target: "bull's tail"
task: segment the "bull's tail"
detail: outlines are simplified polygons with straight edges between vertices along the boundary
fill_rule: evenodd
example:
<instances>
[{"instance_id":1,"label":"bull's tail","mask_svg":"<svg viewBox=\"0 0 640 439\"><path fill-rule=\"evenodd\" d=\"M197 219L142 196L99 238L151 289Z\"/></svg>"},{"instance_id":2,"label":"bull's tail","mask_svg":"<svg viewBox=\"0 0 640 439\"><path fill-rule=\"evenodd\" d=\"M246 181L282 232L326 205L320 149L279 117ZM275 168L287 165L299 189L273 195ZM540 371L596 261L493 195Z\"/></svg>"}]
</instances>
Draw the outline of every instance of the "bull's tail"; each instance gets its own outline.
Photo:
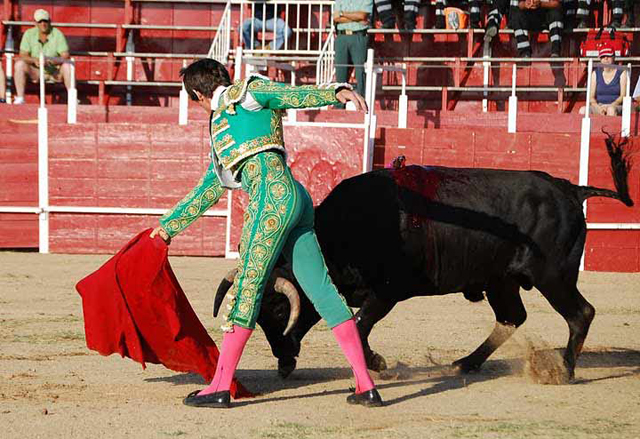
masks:
<instances>
[{"instance_id":1,"label":"bull's tail","mask_svg":"<svg viewBox=\"0 0 640 439\"><path fill-rule=\"evenodd\" d=\"M605 141L607 149L611 162L611 171L614 181L616 191L588 186L580 186L578 196L581 202L593 196L614 198L629 206L635 205L629 194L628 176L632 166L631 151L627 148L629 144L629 137L618 140L606 131L607 137Z\"/></svg>"}]
</instances>

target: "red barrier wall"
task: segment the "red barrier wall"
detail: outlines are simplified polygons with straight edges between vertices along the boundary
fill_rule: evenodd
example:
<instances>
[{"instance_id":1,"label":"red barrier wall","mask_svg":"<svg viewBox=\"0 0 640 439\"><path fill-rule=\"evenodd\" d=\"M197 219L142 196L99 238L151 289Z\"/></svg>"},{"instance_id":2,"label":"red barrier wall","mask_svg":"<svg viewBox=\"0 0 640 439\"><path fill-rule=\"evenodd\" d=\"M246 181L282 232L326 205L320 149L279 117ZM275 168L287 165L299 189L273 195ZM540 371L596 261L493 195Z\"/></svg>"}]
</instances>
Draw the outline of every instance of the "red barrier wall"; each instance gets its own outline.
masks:
<instances>
[{"instance_id":1,"label":"red barrier wall","mask_svg":"<svg viewBox=\"0 0 640 439\"><path fill-rule=\"evenodd\" d=\"M185 188L195 184L207 167L208 141L205 137L206 126L199 124L183 127L162 125L88 123L76 126L56 125L50 143L50 204L61 206L132 207L169 207L186 193ZM145 228L155 226L158 218L135 215L84 215L55 213L51 215L50 246L52 252L97 252L110 253L117 249L135 233ZM175 254L224 254L224 242L213 238L225 234L225 221L219 218L204 218L175 243Z\"/></svg>"},{"instance_id":2,"label":"red barrier wall","mask_svg":"<svg viewBox=\"0 0 640 439\"><path fill-rule=\"evenodd\" d=\"M61 206L89 206L169 208L192 188L206 167L209 148L205 121L199 118L183 128L174 123L141 123L155 120L149 114L135 110L127 116L136 123L84 122L76 126L54 123L50 124L50 204ZM499 119L493 128L491 120L460 118L456 123L449 121L445 127L401 129L384 127L377 129L374 166L381 167L400 154L406 155L409 163L470 167L487 167L513 169L537 169L578 182L579 134L575 132L521 132L510 136ZM294 173L311 192L317 204L340 180L361 172L362 129L286 126L285 131L290 163ZM72 214L53 213L50 226L50 251L75 253L114 252L135 233L156 223L158 217ZM36 125L32 123L4 122L0 124L0 205L37 206L37 144ZM606 271L640 271L640 231L591 230L588 234L586 253L586 269ZM224 255L225 218L206 217L198 221L173 243L173 254ZM37 218L34 214L11 215L0 215L0 247L37 247ZM613 188L602 134L597 131L602 125L619 123L619 119L594 118L589 174L590 185ZM593 197L588 204L588 222L640 223L640 208L628 208L613 200ZM542 117L523 114L518 123L524 128L573 131L579 128L579 117L569 115ZM631 194L636 201L640 201L640 172L635 168L630 176ZM233 215L237 218L247 198L241 191L235 191ZM340 112L312 113L311 118L331 118L332 113L343 121L351 119ZM240 222L234 220L232 250L238 241ZM127 120L123 110L115 116L116 120ZM158 121L171 120L167 115L159 114ZM227 203L223 199L219 206L224 209ZM309 115L300 114L300 119L307 119Z\"/></svg>"},{"instance_id":3,"label":"red barrier wall","mask_svg":"<svg viewBox=\"0 0 640 439\"><path fill-rule=\"evenodd\" d=\"M53 124L50 128L49 155L49 205L55 206L170 208L194 186L208 165L209 144L206 123L198 121L182 128L175 124L134 124L84 123L80 125ZM316 203L322 200L339 181L360 172L362 159L363 130L321 127L298 127L286 126L285 131L289 162L296 177L308 188ZM51 213L50 218L50 251L61 253L110 253L115 251L135 233L157 224L157 217L134 215L110 215ZM3 188L0 204L7 206L37 206L37 126L12 123L4 127L6 131L17 130L12 135L4 136L0 146L0 184ZM182 234L171 247L174 254L208 255L225 255L226 218L204 217ZM0 247L38 247L37 217L33 214L2 214L0 226ZM240 218L247 198L242 191L236 191L233 218ZM234 221L232 248L239 242L241 221ZM226 195L214 209L227 209Z\"/></svg>"},{"instance_id":4,"label":"red barrier wall","mask_svg":"<svg viewBox=\"0 0 640 439\"><path fill-rule=\"evenodd\" d=\"M36 125L27 123L15 123L5 120L0 123L0 205L33 207L38 205L37 172L37 132ZM19 248L38 247L38 226L36 214L14 214L0 213L0 248L14 247Z\"/></svg>"}]
</instances>

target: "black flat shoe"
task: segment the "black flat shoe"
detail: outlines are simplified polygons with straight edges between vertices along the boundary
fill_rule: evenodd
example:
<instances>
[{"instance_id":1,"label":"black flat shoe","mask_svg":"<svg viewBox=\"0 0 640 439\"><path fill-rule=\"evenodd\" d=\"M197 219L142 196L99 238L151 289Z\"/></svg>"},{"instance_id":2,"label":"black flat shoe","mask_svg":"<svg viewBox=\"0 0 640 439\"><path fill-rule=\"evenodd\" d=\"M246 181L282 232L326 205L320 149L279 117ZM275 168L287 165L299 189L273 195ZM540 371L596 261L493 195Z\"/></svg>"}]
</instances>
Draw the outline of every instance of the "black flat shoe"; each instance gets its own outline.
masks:
<instances>
[{"instance_id":1,"label":"black flat shoe","mask_svg":"<svg viewBox=\"0 0 640 439\"><path fill-rule=\"evenodd\" d=\"M190 393L183 401L184 405L195 407L222 408L228 408L231 406L230 399L230 392L226 391L216 392L201 396L197 394L202 390L197 390Z\"/></svg>"},{"instance_id":2,"label":"black flat shoe","mask_svg":"<svg viewBox=\"0 0 640 439\"><path fill-rule=\"evenodd\" d=\"M381 397L376 388L360 393L355 393L347 397L347 403L352 404L357 404L362 405L368 407L380 407L384 405Z\"/></svg>"}]
</instances>

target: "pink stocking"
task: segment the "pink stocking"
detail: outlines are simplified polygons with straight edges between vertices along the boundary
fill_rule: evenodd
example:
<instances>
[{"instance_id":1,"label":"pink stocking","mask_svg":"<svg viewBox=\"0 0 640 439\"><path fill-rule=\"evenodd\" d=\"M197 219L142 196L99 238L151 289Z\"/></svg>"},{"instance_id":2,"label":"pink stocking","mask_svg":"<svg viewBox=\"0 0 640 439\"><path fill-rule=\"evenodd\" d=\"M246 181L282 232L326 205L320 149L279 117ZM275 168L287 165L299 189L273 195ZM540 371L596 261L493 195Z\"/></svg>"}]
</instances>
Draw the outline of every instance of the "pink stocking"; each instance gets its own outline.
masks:
<instances>
[{"instance_id":1,"label":"pink stocking","mask_svg":"<svg viewBox=\"0 0 640 439\"><path fill-rule=\"evenodd\" d=\"M236 369L241 357L244 348L253 331L253 330L234 325L233 332L225 332L223 339L221 350L214 377L210 385L201 391L198 395L204 395L216 392L225 391L229 391L234 375Z\"/></svg>"},{"instance_id":2,"label":"pink stocking","mask_svg":"<svg viewBox=\"0 0 640 439\"><path fill-rule=\"evenodd\" d=\"M355 377L356 385L356 393L361 393L373 389L375 386L368 372L359 333L353 318L352 318L332 328L333 333L350 364Z\"/></svg>"}]
</instances>

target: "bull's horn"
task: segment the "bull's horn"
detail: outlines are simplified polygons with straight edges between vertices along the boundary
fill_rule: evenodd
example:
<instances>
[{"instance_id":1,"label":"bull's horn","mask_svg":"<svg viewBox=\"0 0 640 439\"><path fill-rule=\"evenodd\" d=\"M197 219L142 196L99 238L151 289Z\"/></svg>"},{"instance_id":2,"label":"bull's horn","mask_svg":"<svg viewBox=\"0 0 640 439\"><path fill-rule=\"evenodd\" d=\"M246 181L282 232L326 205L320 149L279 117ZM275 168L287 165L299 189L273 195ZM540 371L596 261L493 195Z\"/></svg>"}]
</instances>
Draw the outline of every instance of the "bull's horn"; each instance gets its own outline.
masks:
<instances>
[{"instance_id":1,"label":"bull's horn","mask_svg":"<svg viewBox=\"0 0 640 439\"><path fill-rule=\"evenodd\" d=\"M300 299L298 291L293 284L284 278L278 277L275 282L274 287L275 291L286 296L290 304L290 313L288 323L283 335L286 336L297 322L300 311Z\"/></svg>"},{"instance_id":2,"label":"bull's horn","mask_svg":"<svg viewBox=\"0 0 640 439\"><path fill-rule=\"evenodd\" d=\"M234 279L237 273L238 269L234 268L228 272L219 285L215 296L214 301L213 313L214 317L217 317L220 307L223 301L226 294L233 284Z\"/></svg>"}]
</instances>

